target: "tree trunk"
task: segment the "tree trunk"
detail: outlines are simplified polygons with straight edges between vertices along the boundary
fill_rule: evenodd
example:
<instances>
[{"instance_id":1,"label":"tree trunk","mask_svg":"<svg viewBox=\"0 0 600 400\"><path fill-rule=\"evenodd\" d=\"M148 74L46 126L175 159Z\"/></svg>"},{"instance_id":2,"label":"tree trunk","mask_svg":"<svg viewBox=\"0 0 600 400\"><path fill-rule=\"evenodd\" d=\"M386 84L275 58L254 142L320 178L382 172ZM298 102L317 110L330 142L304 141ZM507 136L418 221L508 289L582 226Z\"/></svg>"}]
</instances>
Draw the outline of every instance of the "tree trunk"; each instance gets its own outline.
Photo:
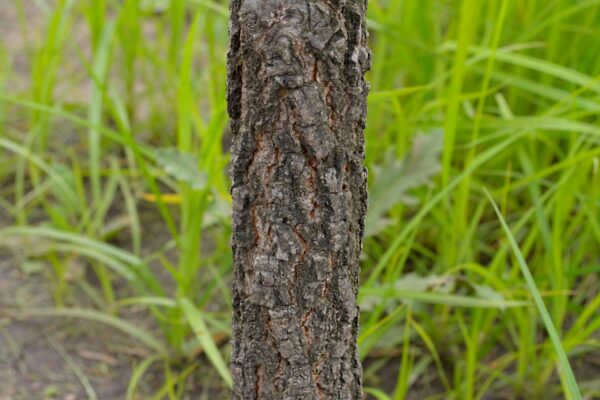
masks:
<instances>
[{"instance_id":1,"label":"tree trunk","mask_svg":"<svg viewBox=\"0 0 600 400\"><path fill-rule=\"evenodd\" d=\"M366 170L363 166L367 84L363 77L370 64L365 17L366 0L232 0L228 62L228 107L233 135L231 169L233 205L234 297L232 373L234 379L233 398L278 400L358 399L362 397L361 368L357 354L358 310L356 299L359 283L359 260L367 203Z\"/></svg>"}]
</instances>

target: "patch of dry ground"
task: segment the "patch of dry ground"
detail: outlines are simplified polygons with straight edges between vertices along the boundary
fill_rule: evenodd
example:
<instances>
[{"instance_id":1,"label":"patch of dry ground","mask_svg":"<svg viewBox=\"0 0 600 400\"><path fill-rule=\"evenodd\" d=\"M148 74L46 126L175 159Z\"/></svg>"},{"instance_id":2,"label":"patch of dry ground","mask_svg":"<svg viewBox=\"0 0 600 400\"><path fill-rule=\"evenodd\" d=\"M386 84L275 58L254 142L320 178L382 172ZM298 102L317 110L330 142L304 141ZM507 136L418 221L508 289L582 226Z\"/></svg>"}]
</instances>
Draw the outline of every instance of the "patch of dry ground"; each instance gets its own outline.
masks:
<instances>
[{"instance_id":1,"label":"patch of dry ground","mask_svg":"<svg viewBox=\"0 0 600 400\"><path fill-rule=\"evenodd\" d=\"M51 317L19 318L17 314L7 311L28 308L53 306L48 281L41 273L29 275L20 268L15 257L6 253L0 253L0 339L0 400L60 399L69 400L88 398L76 372L78 368L89 380L100 399L123 399L132 366L150 352L127 336L106 326L88 321ZM142 386L146 393L150 392L152 377L148 376Z\"/></svg>"}]
</instances>

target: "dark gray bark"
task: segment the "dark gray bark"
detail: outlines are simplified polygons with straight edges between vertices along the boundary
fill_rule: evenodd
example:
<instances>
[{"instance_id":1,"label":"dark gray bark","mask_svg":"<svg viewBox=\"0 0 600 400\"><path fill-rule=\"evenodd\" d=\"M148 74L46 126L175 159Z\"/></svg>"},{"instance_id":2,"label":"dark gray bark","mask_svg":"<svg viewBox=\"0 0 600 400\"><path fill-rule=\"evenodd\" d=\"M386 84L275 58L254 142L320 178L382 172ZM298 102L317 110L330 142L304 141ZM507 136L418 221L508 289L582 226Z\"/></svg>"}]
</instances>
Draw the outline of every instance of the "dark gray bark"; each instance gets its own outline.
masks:
<instances>
[{"instance_id":1,"label":"dark gray bark","mask_svg":"<svg viewBox=\"0 0 600 400\"><path fill-rule=\"evenodd\" d=\"M234 299L232 371L234 380L233 399L305 400L316 399L358 399L362 398L360 362L357 356L359 261L367 201L366 170L363 166L367 84L363 77L370 64L365 18L366 0L232 0L228 62L228 107L233 135L231 167L233 205Z\"/></svg>"}]
</instances>

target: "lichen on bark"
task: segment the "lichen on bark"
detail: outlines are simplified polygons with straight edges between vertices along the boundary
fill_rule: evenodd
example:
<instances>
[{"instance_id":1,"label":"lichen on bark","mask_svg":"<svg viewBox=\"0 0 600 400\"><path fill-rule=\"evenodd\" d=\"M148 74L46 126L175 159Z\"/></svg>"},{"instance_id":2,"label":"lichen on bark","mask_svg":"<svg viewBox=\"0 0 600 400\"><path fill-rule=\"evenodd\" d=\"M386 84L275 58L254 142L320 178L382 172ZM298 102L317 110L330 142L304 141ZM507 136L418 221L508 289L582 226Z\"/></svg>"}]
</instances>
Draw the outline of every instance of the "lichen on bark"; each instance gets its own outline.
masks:
<instances>
[{"instance_id":1,"label":"lichen on bark","mask_svg":"<svg viewBox=\"0 0 600 400\"><path fill-rule=\"evenodd\" d=\"M359 260L367 204L366 171L363 167L367 85L363 77L370 65L365 16L367 0L231 0L227 99L233 137L230 169L233 203L234 298L232 370L234 380L233 399L358 399L362 398L360 361L357 356Z\"/></svg>"}]
</instances>

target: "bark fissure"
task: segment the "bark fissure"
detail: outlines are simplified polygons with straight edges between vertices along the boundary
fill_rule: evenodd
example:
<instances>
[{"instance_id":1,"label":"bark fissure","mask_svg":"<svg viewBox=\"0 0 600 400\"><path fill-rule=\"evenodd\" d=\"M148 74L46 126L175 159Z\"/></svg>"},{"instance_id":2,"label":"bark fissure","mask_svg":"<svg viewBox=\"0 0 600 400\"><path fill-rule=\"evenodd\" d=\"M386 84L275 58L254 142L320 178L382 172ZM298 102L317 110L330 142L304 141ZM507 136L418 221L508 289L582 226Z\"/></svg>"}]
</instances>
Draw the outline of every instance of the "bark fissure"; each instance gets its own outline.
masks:
<instances>
[{"instance_id":1,"label":"bark fissure","mask_svg":"<svg viewBox=\"0 0 600 400\"><path fill-rule=\"evenodd\" d=\"M371 59L366 45L365 0L232 0L228 60L228 107L233 135L231 170L233 206L234 300L232 369L235 399L361 399L361 367L357 356L358 310L356 303L359 274L359 260L366 207L366 172L363 167L367 85L363 78Z\"/></svg>"}]
</instances>

